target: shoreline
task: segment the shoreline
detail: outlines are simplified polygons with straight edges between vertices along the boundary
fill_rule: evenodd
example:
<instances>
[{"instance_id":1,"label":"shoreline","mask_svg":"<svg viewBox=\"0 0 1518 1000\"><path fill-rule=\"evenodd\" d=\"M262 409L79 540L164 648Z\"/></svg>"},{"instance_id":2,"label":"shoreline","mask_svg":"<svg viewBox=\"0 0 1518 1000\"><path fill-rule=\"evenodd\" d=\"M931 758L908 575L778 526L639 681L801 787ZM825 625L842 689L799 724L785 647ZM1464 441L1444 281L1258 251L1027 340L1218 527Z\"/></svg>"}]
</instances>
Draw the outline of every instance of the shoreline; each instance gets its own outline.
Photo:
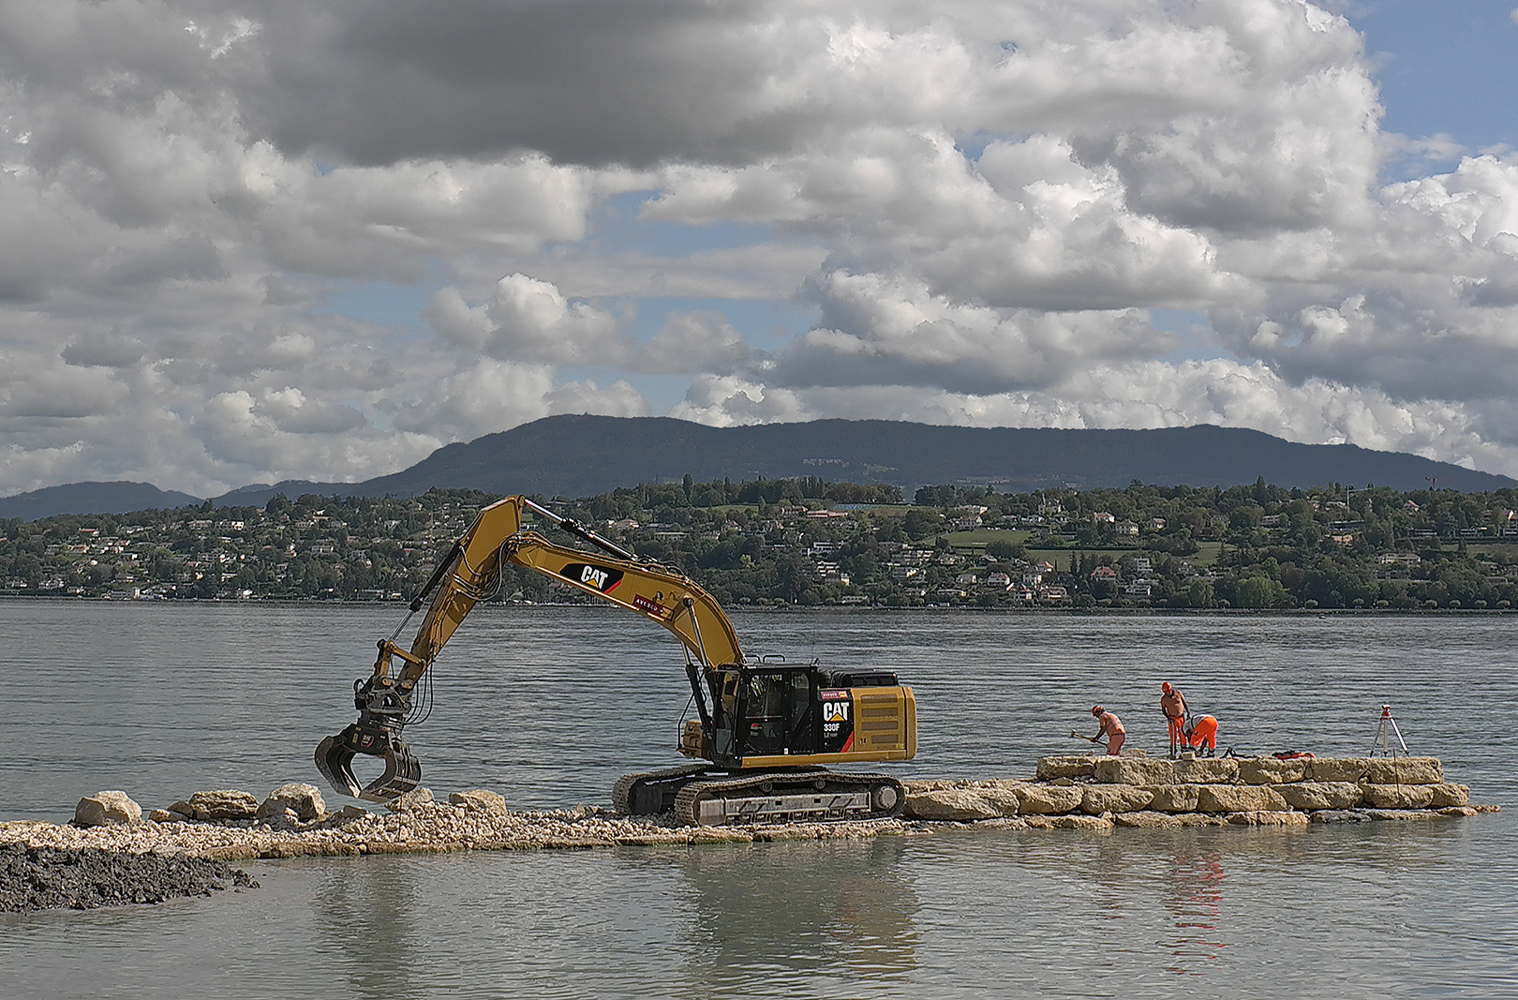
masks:
<instances>
[{"instance_id":1,"label":"shoreline","mask_svg":"<svg viewBox=\"0 0 1518 1000\"><path fill-rule=\"evenodd\" d=\"M725 608L726 613L856 612L909 613L934 612L1003 615L1031 615L1054 614L1126 617L1171 616L1317 617L1482 616L1502 616L1518 614L1518 604L1508 608L1445 607L1381 608L1184 608L1162 607L1076 607L1067 605L995 606L929 604L895 607L884 604L792 604L738 604ZM309 605L406 608L406 601L312 598L114 598L103 596L26 594L12 591L0 591L0 601L99 603L154 606L177 605L215 605L297 607ZM604 610L602 605L585 602L543 602L480 602L475 612L513 608L575 608Z\"/></svg>"},{"instance_id":2,"label":"shoreline","mask_svg":"<svg viewBox=\"0 0 1518 1000\"><path fill-rule=\"evenodd\" d=\"M1040 758L1033 779L934 779L909 782L900 818L726 826L676 826L672 814L627 817L601 806L542 811L512 811L498 793L482 790L453 793L440 802L422 787L387 805L384 814L350 805L331 813L312 785L282 785L262 801L250 793L228 790L202 792L146 815L124 792L102 792L79 801L74 822L0 821L0 912L158 903L165 899L258 887L245 872L228 866L237 861L479 851L590 850L615 847L686 846L931 835L949 831L1079 830L1107 835L1120 828L1177 830L1204 827L1283 831L1330 823L1399 823L1476 817L1500 807L1470 804L1468 786L1446 781L1437 758L1158 758L1069 755Z\"/></svg>"},{"instance_id":3,"label":"shoreline","mask_svg":"<svg viewBox=\"0 0 1518 1000\"><path fill-rule=\"evenodd\" d=\"M503 796L485 789L454 793L442 802L422 787L394 801L381 813L350 805L330 813L314 785L286 785L262 799L240 791L197 792L187 800L146 814L122 792L103 792L80 801L74 822L0 821L0 845L101 850L135 854L182 854L217 860L485 850L581 849L627 845L697 844L929 834L941 828L1097 830L1226 826L1291 828L1331 822L1398 821L1471 817L1500 808L1471 804L1468 786L1446 781L1438 758L1231 758L1183 756L1178 760L1084 755L1042 756L1033 778L927 779L908 781L901 817L869 820L800 821L766 825L676 826L671 814L628 817L601 806L532 811L512 811Z\"/></svg>"}]
</instances>

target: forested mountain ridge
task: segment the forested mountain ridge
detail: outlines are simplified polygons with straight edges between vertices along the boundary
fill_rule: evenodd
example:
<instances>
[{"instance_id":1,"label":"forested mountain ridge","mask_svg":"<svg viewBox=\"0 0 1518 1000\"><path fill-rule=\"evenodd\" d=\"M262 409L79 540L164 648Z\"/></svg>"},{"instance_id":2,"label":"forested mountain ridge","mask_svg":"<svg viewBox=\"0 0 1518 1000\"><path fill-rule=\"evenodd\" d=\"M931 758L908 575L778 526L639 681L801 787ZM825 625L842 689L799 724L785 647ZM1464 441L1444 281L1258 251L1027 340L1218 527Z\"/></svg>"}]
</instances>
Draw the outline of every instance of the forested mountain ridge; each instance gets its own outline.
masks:
<instances>
[{"instance_id":1,"label":"forested mountain ridge","mask_svg":"<svg viewBox=\"0 0 1518 1000\"><path fill-rule=\"evenodd\" d=\"M833 481L893 485L910 494L921 484L987 485L1003 493L1055 488L1118 488L1133 482L1167 486L1238 486L1262 480L1282 487L1313 488L1335 483L1384 486L1406 491L1432 486L1470 492L1518 486L1518 481L1410 455L1368 450L1352 445L1303 445L1249 430L1208 426L1138 430L955 427L880 420L825 420L719 428L663 417L629 418L568 415L549 417L467 442L448 444L407 470L354 483L295 481L245 487L212 499L213 507L260 504L276 494L369 497L418 495L434 488L581 498L636 484L679 481L688 474L699 481L820 477ZM116 513L145 508L140 484L76 484L0 499L0 517L34 518L56 513ZM112 503L102 487L120 486L124 494Z\"/></svg>"}]
</instances>

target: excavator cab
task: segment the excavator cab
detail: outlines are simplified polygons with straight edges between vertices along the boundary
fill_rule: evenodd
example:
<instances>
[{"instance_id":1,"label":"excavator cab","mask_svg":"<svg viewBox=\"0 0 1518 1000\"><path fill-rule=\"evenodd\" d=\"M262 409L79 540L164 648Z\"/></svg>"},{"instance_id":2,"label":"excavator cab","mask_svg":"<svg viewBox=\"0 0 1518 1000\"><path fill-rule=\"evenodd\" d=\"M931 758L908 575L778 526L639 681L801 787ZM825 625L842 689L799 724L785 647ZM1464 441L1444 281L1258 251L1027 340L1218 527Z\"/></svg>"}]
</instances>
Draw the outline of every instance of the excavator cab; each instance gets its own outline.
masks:
<instances>
[{"instance_id":1,"label":"excavator cab","mask_svg":"<svg viewBox=\"0 0 1518 1000\"><path fill-rule=\"evenodd\" d=\"M744 757L817 753L815 725L816 707L816 671L814 666L764 664L753 667L733 665L714 672L715 710L712 714L712 760L722 766L738 767Z\"/></svg>"},{"instance_id":2,"label":"excavator cab","mask_svg":"<svg viewBox=\"0 0 1518 1000\"><path fill-rule=\"evenodd\" d=\"M746 717L742 727L745 733L745 755L768 755L807 751L814 744L811 723L813 713L812 672L809 668L778 671L758 670L749 673Z\"/></svg>"},{"instance_id":3,"label":"excavator cab","mask_svg":"<svg viewBox=\"0 0 1518 1000\"><path fill-rule=\"evenodd\" d=\"M700 721L690 720L680 743L685 755L704 758L723 768L771 767L856 760L909 759L915 755L915 705L909 688L902 687L893 672L875 671L830 674L813 665L763 663L727 666L709 673L712 707Z\"/></svg>"}]
</instances>

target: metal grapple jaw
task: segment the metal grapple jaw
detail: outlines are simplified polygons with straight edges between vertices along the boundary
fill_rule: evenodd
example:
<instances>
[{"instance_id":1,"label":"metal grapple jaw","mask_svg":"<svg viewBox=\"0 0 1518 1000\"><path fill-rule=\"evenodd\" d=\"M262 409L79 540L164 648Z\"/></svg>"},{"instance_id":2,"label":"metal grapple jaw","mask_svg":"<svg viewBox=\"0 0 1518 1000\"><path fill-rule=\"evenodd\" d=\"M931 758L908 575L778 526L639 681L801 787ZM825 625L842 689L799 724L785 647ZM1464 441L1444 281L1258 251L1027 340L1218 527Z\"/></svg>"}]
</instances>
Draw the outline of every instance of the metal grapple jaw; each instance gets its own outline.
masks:
<instances>
[{"instance_id":1,"label":"metal grapple jaw","mask_svg":"<svg viewBox=\"0 0 1518 1000\"><path fill-rule=\"evenodd\" d=\"M322 740L315 752L315 762L319 771L337 792L368 801L386 803L419 786L422 766L401 737L405 714L409 709L409 698L388 686L382 686L372 679L355 683L355 701L360 713L360 719L335 735ZM379 757L385 764L383 774L362 787L352 770L353 759L360 754Z\"/></svg>"}]
</instances>

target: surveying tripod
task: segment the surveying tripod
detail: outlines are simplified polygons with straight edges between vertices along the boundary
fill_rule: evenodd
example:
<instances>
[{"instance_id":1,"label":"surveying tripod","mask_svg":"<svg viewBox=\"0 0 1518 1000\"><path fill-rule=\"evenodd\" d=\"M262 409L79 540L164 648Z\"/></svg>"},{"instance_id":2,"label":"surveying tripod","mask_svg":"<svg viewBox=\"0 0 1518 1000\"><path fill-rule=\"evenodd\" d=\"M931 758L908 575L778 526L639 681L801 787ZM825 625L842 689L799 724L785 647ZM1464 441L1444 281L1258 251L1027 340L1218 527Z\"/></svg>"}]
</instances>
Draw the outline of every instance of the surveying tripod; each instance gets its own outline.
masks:
<instances>
[{"instance_id":1,"label":"surveying tripod","mask_svg":"<svg viewBox=\"0 0 1518 1000\"><path fill-rule=\"evenodd\" d=\"M1389 742L1391 735L1395 736L1402 755L1408 756L1409 752L1395 720L1392 715L1390 705L1382 705L1378 732L1373 742L1369 756L1376 757L1378 744L1381 757L1395 756L1395 748L1391 747Z\"/></svg>"}]
</instances>

